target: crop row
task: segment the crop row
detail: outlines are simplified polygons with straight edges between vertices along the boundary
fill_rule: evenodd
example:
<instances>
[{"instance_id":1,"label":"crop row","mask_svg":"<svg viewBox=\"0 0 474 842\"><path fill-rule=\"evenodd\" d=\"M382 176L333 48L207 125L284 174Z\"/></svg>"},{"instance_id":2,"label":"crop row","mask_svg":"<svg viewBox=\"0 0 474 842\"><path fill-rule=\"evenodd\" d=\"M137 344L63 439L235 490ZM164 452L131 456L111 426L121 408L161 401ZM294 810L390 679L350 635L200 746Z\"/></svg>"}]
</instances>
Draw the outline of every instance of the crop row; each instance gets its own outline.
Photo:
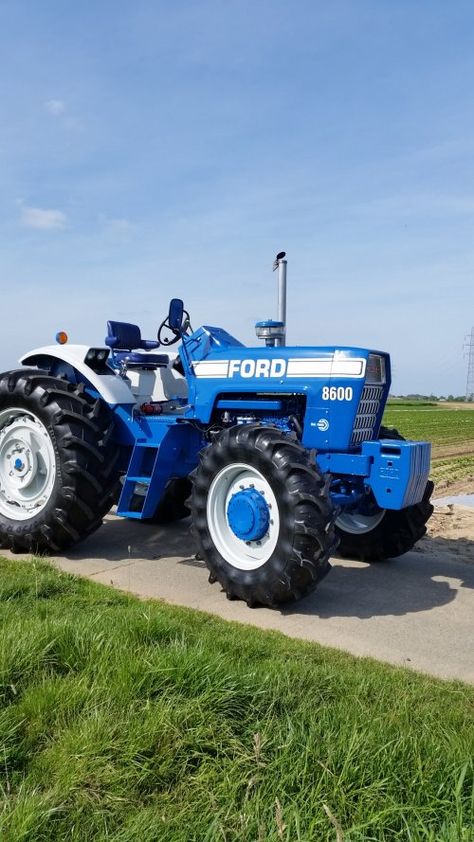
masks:
<instances>
[{"instance_id":1,"label":"crop row","mask_svg":"<svg viewBox=\"0 0 474 842\"><path fill-rule=\"evenodd\" d=\"M400 409L389 406L386 410L384 417L384 425L391 427L395 427L407 438L430 441L435 444L471 442L474 454L474 410L450 410L425 408L415 409L410 408Z\"/></svg>"},{"instance_id":2,"label":"crop row","mask_svg":"<svg viewBox=\"0 0 474 842\"><path fill-rule=\"evenodd\" d=\"M447 484L469 477L474 477L474 454L471 456L455 457L444 459L435 460L432 462L431 477L435 483L445 482Z\"/></svg>"}]
</instances>

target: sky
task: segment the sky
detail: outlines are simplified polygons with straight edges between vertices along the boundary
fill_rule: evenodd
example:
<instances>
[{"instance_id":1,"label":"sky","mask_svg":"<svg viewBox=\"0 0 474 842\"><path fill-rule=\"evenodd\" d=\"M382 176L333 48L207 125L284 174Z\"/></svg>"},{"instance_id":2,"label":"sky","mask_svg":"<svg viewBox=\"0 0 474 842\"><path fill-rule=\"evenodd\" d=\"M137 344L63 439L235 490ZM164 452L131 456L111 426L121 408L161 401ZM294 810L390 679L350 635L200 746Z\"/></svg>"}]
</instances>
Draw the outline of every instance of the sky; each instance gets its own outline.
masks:
<instances>
[{"instance_id":1,"label":"sky","mask_svg":"<svg viewBox=\"0 0 474 842\"><path fill-rule=\"evenodd\" d=\"M394 393L462 394L467 386L463 342L474 321L474 4L433 0L257 0L136 0L66 3L61 0L0 0L0 369L13 368L22 352L53 342L56 331L67 330L71 341L102 345L108 318L138 322L145 338L153 338L173 296L183 297L194 324L221 325L247 344L255 344L254 321L276 316L276 279L271 266L277 250L288 253L288 344L353 345L390 351Z\"/></svg>"}]
</instances>

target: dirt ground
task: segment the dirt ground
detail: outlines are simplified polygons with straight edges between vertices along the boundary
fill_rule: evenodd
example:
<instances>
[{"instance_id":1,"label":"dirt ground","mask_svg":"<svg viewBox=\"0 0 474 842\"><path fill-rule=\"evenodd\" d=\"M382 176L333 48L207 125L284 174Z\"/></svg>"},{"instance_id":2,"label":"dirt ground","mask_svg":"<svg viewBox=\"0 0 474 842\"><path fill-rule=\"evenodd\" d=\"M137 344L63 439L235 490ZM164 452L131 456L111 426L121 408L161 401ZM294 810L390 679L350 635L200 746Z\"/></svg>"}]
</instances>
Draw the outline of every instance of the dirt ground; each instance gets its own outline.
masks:
<instances>
[{"instance_id":1,"label":"dirt ground","mask_svg":"<svg viewBox=\"0 0 474 842\"><path fill-rule=\"evenodd\" d=\"M435 505L435 511L428 524L428 532L424 539L415 546L414 552L428 555L437 560L468 561L474 563L474 508L458 505ZM466 480L463 488L457 487L456 492L452 492L450 487L450 493L468 493L473 491L472 480L469 484ZM456 485L462 486L463 482Z\"/></svg>"},{"instance_id":2,"label":"dirt ground","mask_svg":"<svg viewBox=\"0 0 474 842\"><path fill-rule=\"evenodd\" d=\"M473 453L473 445L472 441L467 441L463 442L457 442L453 444L436 444L432 445L432 458L437 459L461 456L471 456Z\"/></svg>"},{"instance_id":3,"label":"dirt ground","mask_svg":"<svg viewBox=\"0 0 474 842\"><path fill-rule=\"evenodd\" d=\"M463 409L474 410L474 402L440 402L437 404L440 408L449 409Z\"/></svg>"}]
</instances>

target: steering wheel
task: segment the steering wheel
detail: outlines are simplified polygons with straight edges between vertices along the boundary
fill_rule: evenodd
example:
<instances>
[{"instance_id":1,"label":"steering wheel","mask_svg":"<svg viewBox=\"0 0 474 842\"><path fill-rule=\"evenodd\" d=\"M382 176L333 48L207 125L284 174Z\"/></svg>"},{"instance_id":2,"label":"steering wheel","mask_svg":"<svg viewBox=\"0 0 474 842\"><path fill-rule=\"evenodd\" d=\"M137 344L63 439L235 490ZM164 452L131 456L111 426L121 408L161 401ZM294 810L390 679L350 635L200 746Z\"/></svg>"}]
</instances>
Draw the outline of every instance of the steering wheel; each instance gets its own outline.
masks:
<instances>
[{"instance_id":1,"label":"steering wheel","mask_svg":"<svg viewBox=\"0 0 474 842\"><path fill-rule=\"evenodd\" d=\"M160 326L157 333L157 338L161 345L169 346L177 343L182 338L183 329L179 330L169 326L168 315L163 321ZM183 314L184 318L183 323L185 331L190 322L189 313L184 309ZM163 332L167 330L172 333L172 337L165 336Z\"/></svg>"}]
</instances>

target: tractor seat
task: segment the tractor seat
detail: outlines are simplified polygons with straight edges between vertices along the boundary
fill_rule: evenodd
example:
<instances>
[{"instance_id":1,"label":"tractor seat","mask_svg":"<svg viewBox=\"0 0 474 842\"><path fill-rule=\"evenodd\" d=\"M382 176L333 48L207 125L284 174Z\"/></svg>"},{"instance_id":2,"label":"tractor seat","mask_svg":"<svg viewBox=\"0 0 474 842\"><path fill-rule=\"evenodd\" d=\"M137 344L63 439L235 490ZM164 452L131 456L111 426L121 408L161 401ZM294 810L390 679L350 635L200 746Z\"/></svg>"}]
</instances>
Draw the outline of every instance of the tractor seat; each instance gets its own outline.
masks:
<instances>
[{"instance_id":1,"label":"tractor seat","mask_svg":"<svg viewBox=\"0 0 474 842\"><path fill-rule=\"evenodd\" d=\"M160 343L156 340L142 340L140 328L136 325L117 321L107 321L108 332L105 342L113 351L114 360L118 362L125 362L128 367L136 367L152 369L169 364L169 357L165 354L140 353L140 349L147 351L160 347Z\"/></svg>"}]
</instances>

